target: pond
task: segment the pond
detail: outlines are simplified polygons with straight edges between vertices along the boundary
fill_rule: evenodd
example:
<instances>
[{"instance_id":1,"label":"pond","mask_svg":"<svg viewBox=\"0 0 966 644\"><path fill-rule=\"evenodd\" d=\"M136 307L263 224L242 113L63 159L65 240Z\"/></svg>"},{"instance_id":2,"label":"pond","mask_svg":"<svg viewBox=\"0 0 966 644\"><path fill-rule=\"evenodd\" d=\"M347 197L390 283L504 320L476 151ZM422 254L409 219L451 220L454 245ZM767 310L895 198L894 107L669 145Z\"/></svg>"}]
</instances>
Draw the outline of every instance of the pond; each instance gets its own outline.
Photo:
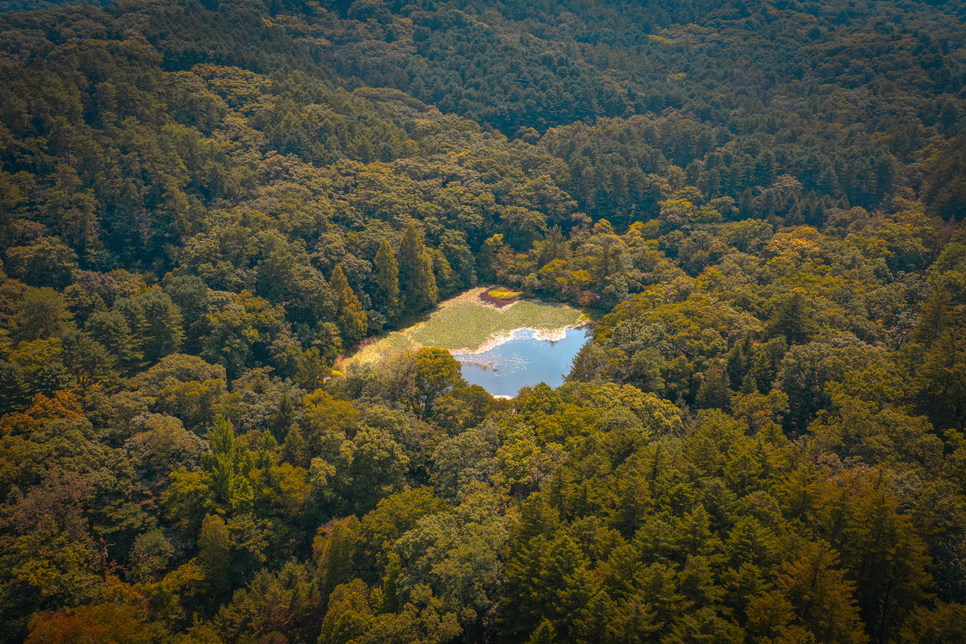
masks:
<instances>
[{"instance_id":1,"label":"pond","mask_svg":"<svg viewBox=\"0 0 966 644\"><path fill-rule=\"evenodd\" d=\"M462 363L463 378L469 383L481 386L494 396L514 397L523 386L534 386L542 382L555 389L563 383L564 377L570 370L573 359L592 334L586 326L559 332L552 340L546 338L546 333L532 329L524 328L514 330L510 338L485 351L470 353L459 353L453 356Z\"/></svg>"},{"instance_id":2,"label":"pond","mask_svg":"<svg viewBox=\"0 0 966 644\"><path fill-rule=\"evenodd\" d=\"M585 332L572 330L584 326L589 321L581 311L563 304L521 299L500 307L483 299L487 288L476 288L442 302L422 319L414 324L369 341L343 360L337 368L347 373L362 373L405 352L415 352L421 347L439 347L450 351L465 363L493 364L497 371L465 367L464 372L468 378L502 383L499 389L510 393L499 394L488 384L481 385L496 395L515 395L519 387L544 380L555 387L562 383L562 374L569 372L569 363L585 340ZM531 365L524 370L523 363Z\"/></svg>"}]
</instances>

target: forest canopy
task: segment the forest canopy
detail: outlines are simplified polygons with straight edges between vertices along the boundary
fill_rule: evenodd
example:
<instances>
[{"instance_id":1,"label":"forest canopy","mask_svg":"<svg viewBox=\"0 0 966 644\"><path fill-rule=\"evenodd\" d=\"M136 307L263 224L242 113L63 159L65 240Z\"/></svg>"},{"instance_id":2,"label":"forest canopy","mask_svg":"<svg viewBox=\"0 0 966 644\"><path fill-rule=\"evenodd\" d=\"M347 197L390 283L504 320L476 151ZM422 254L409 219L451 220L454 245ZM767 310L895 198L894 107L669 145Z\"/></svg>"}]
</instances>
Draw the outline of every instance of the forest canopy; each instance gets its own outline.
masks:
<instances>
[{"instance_id":1,"label":"forest canopy","mask_svg":"<svg viewBox=\"0 0 966 644\"><path fill-rule=\"evenodd\" d=\"M407 642L913 643L963 641L966 619L966 3L905 0L524 1L432 0L128 0L87 3L6 0L0 12L0 624L0 643L90 641L170 644ZM492 283L524 296L583 307L596 321L563 386L534 385L503 401L466 382L449 352L427 346L346 376L341 358L383 332L409 326L446 297Z\"/></svg>"}]
</instances>

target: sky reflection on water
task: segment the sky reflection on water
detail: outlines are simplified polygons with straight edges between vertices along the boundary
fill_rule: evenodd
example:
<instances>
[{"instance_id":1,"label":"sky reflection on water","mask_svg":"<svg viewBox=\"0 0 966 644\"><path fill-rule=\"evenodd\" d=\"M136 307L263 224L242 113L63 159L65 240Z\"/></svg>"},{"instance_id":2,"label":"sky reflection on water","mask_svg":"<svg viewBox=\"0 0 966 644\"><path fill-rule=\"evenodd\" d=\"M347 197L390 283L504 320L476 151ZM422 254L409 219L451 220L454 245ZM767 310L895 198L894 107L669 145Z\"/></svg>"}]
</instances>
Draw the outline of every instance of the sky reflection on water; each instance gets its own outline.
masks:
<instances>
[{"instance_id":1,"label":"sky reflection on water","mask_svg":"<svg viewBox=\"0 0 966 644\"><path fill-rule=\"evenodd\" d=\"M531 329L518 329L514 331L512 339L487 351L480 353L458 355L453 356L462 363L463 378L471 384L479 385L495 396L515 397L520 388L544 382L551 387L555 388L563 384L564 375L569 373L573 359L590 335L590 330L585 327L566 330L566 337L557 341L540 340L535 337L537 332Z\"/></svg>"}]
</instances>

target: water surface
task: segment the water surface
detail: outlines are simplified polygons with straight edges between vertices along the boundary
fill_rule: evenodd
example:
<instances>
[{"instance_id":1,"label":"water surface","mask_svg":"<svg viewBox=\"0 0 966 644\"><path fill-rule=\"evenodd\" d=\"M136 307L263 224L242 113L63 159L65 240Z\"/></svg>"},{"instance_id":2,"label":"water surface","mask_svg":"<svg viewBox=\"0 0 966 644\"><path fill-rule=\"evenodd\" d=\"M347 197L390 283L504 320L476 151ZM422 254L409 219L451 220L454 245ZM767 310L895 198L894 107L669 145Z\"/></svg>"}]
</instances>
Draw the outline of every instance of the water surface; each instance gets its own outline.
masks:
<instances>
[{"instance_id":1,"label":"water surface","mask_svg":"<svg viewBox=\"0 0 966 644\"><path fill-rule=\"evenodd\" d=\"M563 384L564 375L569 373L573 359L590 336L588 328L567 329L565 338L555 341L541 340L536 337L537 331L530 329L518 329L512 332L512 339L484 352L462 354L453 356L462 363L462 373L465 380L471 384L479 385L495 396L515 397L523 386L534 386L542 382L554 388Z\"/></svg>"}]
</instances>

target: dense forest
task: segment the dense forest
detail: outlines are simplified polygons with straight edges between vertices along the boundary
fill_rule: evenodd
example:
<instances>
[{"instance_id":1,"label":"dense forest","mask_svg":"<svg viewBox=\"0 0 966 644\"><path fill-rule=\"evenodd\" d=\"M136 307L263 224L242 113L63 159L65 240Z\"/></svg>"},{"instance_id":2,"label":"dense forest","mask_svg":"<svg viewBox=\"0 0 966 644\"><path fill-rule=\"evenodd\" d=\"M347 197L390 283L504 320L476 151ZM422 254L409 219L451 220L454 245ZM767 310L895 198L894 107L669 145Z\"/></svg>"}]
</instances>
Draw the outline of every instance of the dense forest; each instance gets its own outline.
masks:
<instances>
[{"instance_id":1,"label":"dense forest","mask_svg":"<svg viewBox=\"0 0 966 644\"><path fill-rule=\"evenodd\" d=\"M959 0L529 0L513 3L456 0L125 0L87 4L10 0L0 3L0 275L0 624L0 643L310 644L534 642L821 644L966 642L966 5ZM341 370L341 357L367 339L410 324L443 298L486 283L585 308L596 318L592 335L560 389L534 385L505 401L466 383L449 352L427 347L356 373Z\"/></svg>"}]
</instances>

